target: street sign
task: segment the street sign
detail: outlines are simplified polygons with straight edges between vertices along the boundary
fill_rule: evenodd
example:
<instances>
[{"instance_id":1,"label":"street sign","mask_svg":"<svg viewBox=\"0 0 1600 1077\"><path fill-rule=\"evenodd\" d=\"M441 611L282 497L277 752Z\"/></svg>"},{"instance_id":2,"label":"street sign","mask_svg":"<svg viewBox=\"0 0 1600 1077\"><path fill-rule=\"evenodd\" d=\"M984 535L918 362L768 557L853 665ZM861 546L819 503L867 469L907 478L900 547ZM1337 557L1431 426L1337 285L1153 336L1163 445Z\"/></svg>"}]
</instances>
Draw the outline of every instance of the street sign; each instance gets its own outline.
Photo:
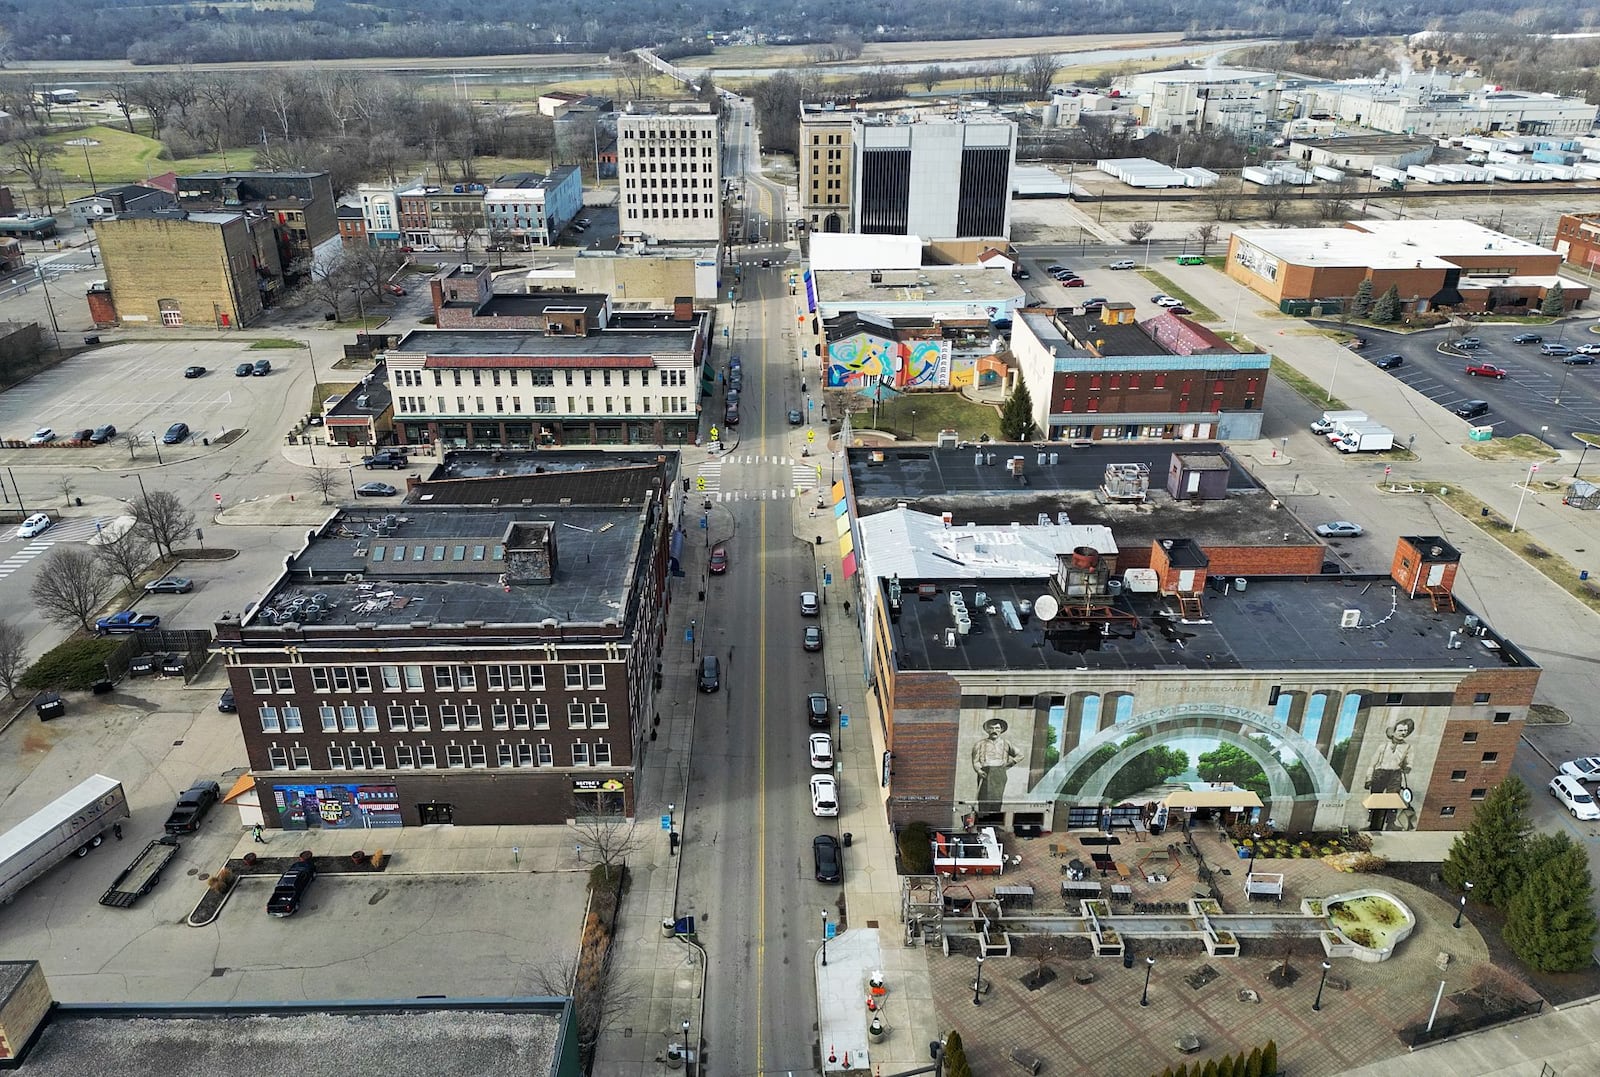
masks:
<instances>
[{"instance_id":1,"label":"street sign","mask_svg":"<svg viewBox=\"0 0 1600 1077\"><path fill-rule=\"evenodd\" d=\"M837 924L830 920L825 922L825 938L832 939L836 937L837 929Z\"/></svg>"},{"instance_id":2,"label":"street sign","mask_svg":"<svg viewBox=\"0 0 1600 1077\"><path fill-rule=\"evenodd\" d=\"M830 570L826 569L824 571L823 582L824 586L831 586L833 583Z\"/></svg>"},{"instance_id":3,"label":"street sign","mask_svg":"<svg viewBox=\"0 0 1600 1077\"><path fill-rule=\"evenodd\" d=\"M706 480L702 475L696 478L696 486L698 490L703 491L706 489Z\"/></svg>"},{"instance_id":4,"label":"street sign","mask_svg":"<svg viewBox=\"0 0 1600 1077\"><path fill-rule=\"evenodd\" d=\"M221 506L222 502L222 495L219 493L214 493L213 497L217 505Z\"/></svg>"},{"instance_id":5,"label":"street sign","mask_svg":"<svg viewBox=\"0 0 1600 1077\"><path fill-rule=\"evenodd\" d=\"M820 483L822 476L822 470L819 463L815 468L818 482Z\"/></svg>"},{"instance_id":6,"label":"street sign","mask_svg":"<svg viewBox=\"0 0 1600 1077\"><path fill-rule=\"evenodd\" d=\"M660 816L660 826L663 831L670 831L672 827L672 817L668 814L664 814Z\"/></svg>"},{"instance_id":7,"label":"street sign","mask_svg":"<svg viewBox=\"0 0 1600 1077\"><path fill-rule=\"evenodd\" d=\"M808 430L807 433L806 439L808 443L814 442L815 438L815 430Z\"/></svg>"},{"instance_id":8,"label":"street sign","mask_svg":"<svg viewBox=\"0 0 1600 1077\"><path fill-rule=\"evenodd\" d=\"M849 724L849 714L842 712L840 714L840 729L848 728Z\"/></svg>"},{"instance_id":9,"label":"street sign","mask_svg":"<svg viewBox=\"0 0 1600 1077\"><path fill-rule=\"evenodd\" d=\"M717 427L713 426L709 432L709 439L714 442L719 441L719 431Z\"/></svg>"}]
</instances>

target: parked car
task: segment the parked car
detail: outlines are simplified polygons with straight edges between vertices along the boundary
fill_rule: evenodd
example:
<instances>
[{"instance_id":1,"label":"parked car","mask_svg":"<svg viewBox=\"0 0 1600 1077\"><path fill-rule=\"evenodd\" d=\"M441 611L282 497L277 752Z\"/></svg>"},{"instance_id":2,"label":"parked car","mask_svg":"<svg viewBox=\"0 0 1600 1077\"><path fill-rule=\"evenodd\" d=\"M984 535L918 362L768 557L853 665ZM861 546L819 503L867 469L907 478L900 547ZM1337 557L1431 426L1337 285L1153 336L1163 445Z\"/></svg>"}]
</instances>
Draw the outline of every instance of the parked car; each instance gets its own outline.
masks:
<instances>
[{"instance_id":1,"label":"parked car","mask_svg":"<svg viewBox=\"0 0 1600 1077\"><path fill-rule=\"evenodd\" d=\"M1600 808L1593 797L1576 778L1559 774L1549 782L1548 790L1553 797L1565 807L1576 820L1600 820Z\"/></svg>"},{"instance_id":2,"label":"parked car","mask_svg":"<svg viewBox=\"0 0 1600 1077\"><path fill-rule=\"evenodd\" d=\"M1176 258L1176 263L1181 266L1205 265L1205 258L1201 256L1193 256L1183 255Z\"/></svg>"},{"instance_id":3,"label":"parked car","mask_svg":"<svg viewBox=\"0 0 1600 1077\"><path fill-rule=\"evenodd\" d=\"M34 434L28 438L28 444L32 446L44 445L56 440L57 436L56 432L51 428L47 427L43 427L36 430Z\"/></svg>"},{"instance_id":4,"label":"parked car","mask_svg":"<svg viewBox=\"0 0 1600 1077\"><path fill-rule=\"evenodd\" d=\"M1103 310L1108 301L1105 297L1091 297L1083 302L1082 309L1086 312Z\"/></svg>"},{"instance_id":5,"label":"parked car","mask_svg":"<svg viewBox=\"0 0 1600 1077\"><path fill-rule=\"evenodd\" d=\"M1472 419L1487 414L1490 409L1488 402L1474 399L1464 401L1451 409L1454 414L1465 419Z\"/></svg>"},{"instance_id":6,"label":"parked car","mask_svg":"<svg viewBox=\"0 0 1600 1077\"><path fill-rule=\"evenodd\" d=\"M253 370L253 365L248 362L238 364L235 368L235 373L236 377L251 377Z\"/></svg>"},{"instance_id":7,"label":"parked car","mask_svg":"<svg viewBox=\"0 0 1600 1077\"><path fill-rule=\"evenodd\" d=\"M1583 355L1600 355L1600 343L1591 343L1581 345L1575 348L1575 353Z\"/></svg>"},{"instance_id":8,"label":"parked car","mask_svg":"<svg viewBox=\"0 0 1600 1077\"><path fill-rule=\"evenodd\" d=\"M179 444L188 439L190 435L190 428L184 422L178 422L171 425L163 436L163 443L169 445Z\"/></svg>"},{"instance_id":9,"label":"parked car","mask_svg":"<svg viewBox=\"0 0 1600 1077\"><path fill-rule=\"evenodd\" d=\"M1045 267L1045 271L1048 273L1064 272L1069 268L1059 263L1051 263Z\"/></svg>"},{"instance_id":10,"label":"parked car","mask_svg":"<svg viewBox=\"0 0 1600 1077\"><path fill-rule=\"evenodd\" d=\"M142 614L132 610L127 610L96 619L96 630L100 635L121 634L128 634L138 631L159 627L161 618L154 614Z\"/></svg>"},{"instance_id":11,"label":"parked car","mask_svg":"<svg viewBox=\"0 0 1600 1077\"><path fill-rule=\"evenodd\" d=\"M1456 341L1456 347L1465 350L1473 350L1481 347L1483 342L1480 337L1472 336L1465 336Z\"/></svg>"},{"instance_id":12,"label":"parked car","mask_svg":"<svg viewBox=\"0 0 1600 1077\"><path fill-rule=\"evenodd\" d=\"M231 687L223 690L219 698L217 705L218 711L222 713L236 713L237 707L233 691Z\"/></svg>"},{"instance_id":13,"label":"parked car","mask_svg":"<svg viewBox=\"0 0 1600 1077\"><path fill-rule=\"evenodd\" d=\"M1025 268L1020 268L1016 275L1017 279L1022 280L1027 280L1031 279L1031 272Z\"/></svg>"},{"instance_id":14,"label":"parked car","mask_svg":"<svg viewBox=\"0 0 1600 1077\"><path fill-rule=\"evenodd\" d=\"M1126 270L1132 270L1136 268L1136 263L1130 259L1116 260L1109 264L1108 269L1121 271Z\"/></svg>"},{"instance_id":15,"label":"parked car","mask_svg":"<svg viewBox=\"0 0 1600 1077\"><path fill-rule=\"evenodd\" d=\"M1539 344L1539 350L1542 355L1549 357L1562 357L1574 354L1574 349L1566 344L1557 342L1547 342Z\"/></svg>"},{"instance_id":16,"label":"parked car","mask_svg":"<svg viewBox=\"0 0 1600 1077\"><path fill-rule=\"evenodd\" d=\"M1537 333L1521 333L1511 337L1511 342L1518 345L1535 344L1542 343L1543 339L1542 335Z\"/></svg>"},{"instance_id":17,"label":"parked car","mask_svg":"<svg viewBox=\"0 0 1600 1077\"><path fill-rule=\"evenodd\" d=\"M183 372L183 377L187 379L192 379L204 376L207 372L207 367L196 365L192 365L185 368Z\"/></svg>"},{"instance_id":18,"label":"parked car","mask_svg":"<svg viewBox=\"0 0 1600 1077\"><path fill-rule=\"evenodd\" d=\"M802 616L813 617L818 616L820 608L817 592L805 591L800 594L800 611Z\"/></svg>"},{"instance_id":19,"label":"parked car","mask_svg":"<svg viewBox=\"0 0 1600 1077\"><path fill-rule=\"evenodd\" d=\"M1391 353L1377 358L1373 360L1375 366L1381 369L1388 370L1400 367L1404 362L1404 357L1397 353Z\"/></svg>"},{"instance_id":20,"label":"parked car","mask_svg":"<svg viewBox=\"0 0 1600 1077\"><path fill-rule=\"evenodd\" d=\"M1182 305L1180 300L1164 293L1159 293L1151 298L1151 302L1158 306L1167 307L1173 307Z\"/></svg>"},{"instance_id":21,"label":"parked car","mask_svg":"<svg viewBox=\"0 0 1600 1077\"><path fill-rule=\"evenodd\" d=\"M68 441L78 443L86 443L90 441L93 435L93 428L78 428L73 431L67 439Z\"/></svg>"},{"instance_id":22,"label":"parked car","mask_svg":"<svg viewBox=\"0 0 1600 1077\"><path fill-rule=\"evenodd\" d=\"M828 696L824 693L811 693L807 695L806 706L808 722L813 728L828 728L831 724L831 706Z\"/></svg>"},{"instance_id":23,"label":"parked car","mask_svg":"<svg viewBox=\"0 0 1600 1077\"><path fill-rule=\"evenodd\" d=\"M740 422L740 411L736 401L728 404L725 409L724 423L728 426L737 426Z\"/></svg>"},{"instance_id":24,"label":"parked car","mask_svg":"<svg viewBox=\"0 0 1600 1077\"><path fill-rule=\"evenodd\" d=\"M1507 375L1507 371L1492 364L1484 363L1468 365L1464 371L1470 376L1487 377L1497 379L1504 379Z\"/></svg>"},{"instance_id":25,"label":"parked car","mask_svg":"<svg viewBox=\"0 0 1600 1077\"><path fill-rule=\"evenodd\" d=\"M268 915L282 918L294 915L299 909L316 874L314 864L310 861L297 861L281 875L267 904Z\"/></svg>"},{"instance_id":26,"label":"parked car","mask_svg":"<svg viewBox=\"0 0 1600 1077\"><path fill-rule=\"evenodd\" d=\"M219 783L209 780L200 780L192 784L190 788L179 795L173 809L164 825L167 834L193 833L197 831L205 815L219 799L221 794Z\"/></svg>"},{"instance_id":27,"label":"parked car","mask_svg":"<svg viewBox=\"0 0 1600 1077\"><path fill-rule=\"evenodd\" d=\"M1183 305L1177 305L1166 308L1167 312L1176 315L1190 315L1193 313L1191 309Z\"/></svg>"},{"instance_id":28,"label":"parked car","mask_svg":"<svg viewBox=\"0 0 1600 1077\"><path fill-rule=\"evenodd\" d=\"M788 410L787 417L789 424L793 426L797 426L803 424L803 418L801 410L792 408Z\"/></svg>"},{"instance_id":29,"label":"parked car","mask_svg":"<svg viewBox=\"0 0 1600 1077\"><path fill-rule=\"evenodd\" d=\"M814 774L810 779L810 790L813 815L819 817L836 817L839 813L837 785L835 778L830 774Z\"/></svg>"},{"instance_id":30,"label":"parked car","mask_svg":"<svg viewBox=\"0 0 1600 1077\"><path fill-rule=\"evenodd\" d=\"M265 376L270 374L272 368L269 360L263 358L255 361L252 368L252 376Z\"/></svg>"},{"instance_id":31,"label":"parked car","mask_svg":"<svg viewBox=\"0 0 1600 1077\"><path fill-rule=\"evenodd\" d=\"M808 652L821 652L823 644L821 628L816 625L807 625L803 632L803 649Z\"/></svg>"},{"instance_id":32,"label":"parked car","mask_svg":"<svg viewBox=\"0 0 1600 1077\"><path fill-rule=\"evenodd\" d=\"M111 424L105 424L94 429L91 433L89 439L93 444L105 444L117 435L117 428Z\"/></svg>"},{"instance_id":33,"label":"parked car","mask_svg":"<svg viewBox=\"0 0 1600 1077\"><path fill-rule=\"evenodd\" d=\"M698 691L710 693L717 692L720 688L720 664L718 658L714 655L703 655L700 662L698 678Z\"/></svg>"},{"instance_id":34,"label":"parked car","mask_svg":"<svg viewBox=\"0 0 1600 1077\"><path fill-rule=\"evenodd\" d=\"M726 574L728 567L728 554L725 546L719 545L712 549L708 561L708 570L710 574L717 575Z\"/></svg>"},{"instance_id":35,"label":"parked car","mask_svg":"<svg viewBox=\"0 0 1600 1077\"><path fill-rule=\"evenodd\" d=\"M831 770L834 764L832 740L830 733L811 733L808 742L810 763L813 769L822 770Z\"/></svg>"},{"instance_id":36,"label":"parked car","mask_svg":"<svg viewBox=\"0 0 1600 1077\"><path fill-rule=\"evenodd\" d=\"M842 854L839 840L830 835L818 835L813 841L814 867L814 874L817 881L825 883L839 883L842 879Z\"/></svg>"},{"instance_id":37,"label":"parked car","mask_svg":"<svg viewBox=\"0 0 1600 1077\"><path fill-rule=\"evenodd\" d=\"M385 290L390 294L396 296L404 296L408 293L404 287L396 283L390 282L385 285Z\"/></svg>"},{"instance_id":38,"label":"parked car","mask_svg":"<svg viewBox=\"0 0 1600 1077\"><path fill-rule=\"evenodd\" d=\"M398 493L397 488L389 484L375 481L363 484L357 488L355 492L358 497L382 497L393 496Z\"/></svg>"},{"instance_id":39,"label":"parked car","mask_svg":"<svg viewBox=\"0 0 1600 1077\"><path fill-rule=\"evenodd\" d=\"M17 538L25 539L35 537L47 530L53 525L53 519L45 513L35 513L26 518L18 528L16 534Z\"/></svg>"},{"instance_id":40,"label":"parked car","mask_svg":"<svg viewBox=\"0 0 1600 1077\"><path fill-rule=\"evenodd\" d=\"M174 576L167 576L146 584L144 590L148 593L166 593L177 594L188 593L193 590L193 582L190 578Z\"/></svg>"},{"instance_id":41,"label":"parked car","mask_svg":"<svg viewBox=\"0 0 1600 1077\"><path fill-rule=\"evenodd\" d=\"M1352 350L1357 351L1365 349L1368 345L1368 341L1365 337L1355 336L1345 342L1345 346Z\"/></svg>"},{"instance_id":42,"label":"parked car","mask_svg":"<svg viewBox=\"0 0 1600 1077\"><path fill-rule=\"evenodd\" d=\"M1364 529L1353 521L1337 520L1318 525L1315 529L1316 534L1324 538L1339 537L1358 537L1364 534Z\"/></svg>"},{"instance_id":43,"label":"parked car","mask_svg":"<svg viewBox=\"0 0 1600 1077\"><path fill-rule=\"evenodd\" d=\"M1596 356L1592 354L1579 354L1575 353L1567 355L1563 358L1563 363L1567 365L1594 365L1596 360Z\"/></svg>"},{"instance_id":44,"label":"parked car","mask_svg":"<svg viewBox=\"0 0 1600 1077\"><path fill-rule=\"evenodd\" d=\"M1062 286L1068 288L1080 288L1086 286L1086 281L1079 277L1071 276L1061 280Z\"/></svg>"},{"instance_id":45,"label":"parked car","mask_svg":"<svg viewBox=\"0 0 1600 1077\"><path fill-rule=\"evenodd\" d=\"M387 468L398 470L406 468L408 464L407 456L403 450L395 449L385 449L363 457L363 464L366 469Z\"/></svg>"},{"instance_id":46,"label":"parked car","mask_svg":"<svg viewBox=\"0 0 1600 1077\"><path fill-rule=\"evenodd\" d=\"M1600 782L1600 756L1589 756L1567 761L1560 765L1559 772L1583 782Z\"/></svg>"}]
</instances>

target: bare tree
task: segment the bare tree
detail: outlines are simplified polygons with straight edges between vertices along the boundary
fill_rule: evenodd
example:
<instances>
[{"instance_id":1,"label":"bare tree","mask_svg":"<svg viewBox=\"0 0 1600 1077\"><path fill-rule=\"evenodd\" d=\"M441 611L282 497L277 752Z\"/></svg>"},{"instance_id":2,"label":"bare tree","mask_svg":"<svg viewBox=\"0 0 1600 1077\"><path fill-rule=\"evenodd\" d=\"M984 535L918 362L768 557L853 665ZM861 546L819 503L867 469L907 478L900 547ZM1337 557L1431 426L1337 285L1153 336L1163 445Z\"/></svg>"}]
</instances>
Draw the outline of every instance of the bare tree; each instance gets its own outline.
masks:
<instances>
[{"instance_id":1,"label":"bare tree","mask_svg":"<svg viewBox=\"0 0 1600 1077\"><path fill-rule=\"evenodd\" d=\"M936 65L922 69L916 80L924 87L925 92L931 94L938 83L944 80L946 76L942 68Z\"/></svg>"},{"instance_id":2,"label":"bare tree","mask_svg":"<svg viewBox=\"0 0 1600 1077\"><path fill-rule=\"evenodd\" d=\"M1325 220L1336 220L1348 216L1353 198L1356 192L1356 185L1348 177L1329 184L1323 189L1318 204L1318 214Z\"/></svg>"},{"instance_id":3,"label":"bare tree","mask_svg":"<svg viewBox=\"0 0 1600 1077\"><path fill-rule=\"evenodd\" d=\"M35 604L49 621L66 628L91 629L91 620L100 609L110 594L112 583L99 559L82 546L56 546L40 568L30 592Z\"/></svg>"},{"instance_id":4,"label":"bare tree","mask_svg":"<svg viewBox=\"0 0 1600 1077\"><path fill-rule=\"evenodd\" d=\"M148 537L133 527L126 527L113 536L102 532L99 543L94 549L109 573L117 576L126 581L129 588L135 587L139 576L151 560L151 543Z\"/></svg>"},{"instance_id":5,"label":"bare tree","mask_svg":"<svg viewBox=\"0 0 1600 1077\"><path fill-rule=\"evenodd\" d=\"M130 452L130 461L136 459L137 449L143 444L144 436L141 432L131 430L121 433L120 439Z\"/></svg>"},{"instance_id":6,"label":"bare tree","mask_svg":"<svg viewBox=\"0 0 1600 1077\"><path fill-rule=\"evenodd\" d=\"M580 955L575 953L553 959L549 964L534 969L531 974L533 989L540 994L553 997L572 997L581 1057L590 1057L598 1041L625 1014L631 1012L641 999L640 988L635 980L621 976L614 963L613 948L608 946L596 969L580 969Z\"/></svg>"},{"instance_id":7,"label":"bare tree","mask_svg":"<svg viewBox=\"0 0 1600 1077\"><path fill-rule=\"evenodd\" d=\"M108 85L107 92L115 106L122 114L129 133L137 134L133 119L133 112L137 104L137 80L130 77L116 79Z\"/></svg>"},{"instance_id":8,"label":"bare tree","mask_svg":"<svg viewBox=\"0 0 1600 1077\"><path fill-rule=\"evenodd\" d=\"M310 483L313 489L322 495L324 505L330 504L333 492L339 487L340 473L332 467L320 466L313 469L311 474Z\"/></svg>"},{"instance_id":9,"label":"bare tree","mask_svg":"<svg viewBox=\"0 0 1600 1077\"><path fill-rule=\"evenodd\" d=\"M75 480L73 476L69 475L61 475L56 481L56 487L61 493L67 505L71 506L72 496L75 487Z\"/></svg>"},{"instance_id":10,"label":"bare tree","mask_svg":"<svg viewBox=\"0 0 1600 1077\"><path fill-rule=\"evenodd\" d=\"M290 275L301 278L302 282L296 290L296 297L301 304L319 302L327 306L337 320L340 315L342 302L347 291L359 286L361 278L360 271L355 268L349 251L341 251L332 257L319 262L304 258L298 260L290 266Z\"/></svg>"},{"instance_id":11,"label":"bare tree","mask_svg":"<svg viewBox=\"0 0 1600 1077\"><path fill-rule=\"evenodd\" d=\"M1040 51L1030 55L1022 62L1020 73L1025 87L1032 97L1043 97L1048 93L1059 67L1056 55L1047 51Z\"/></svg>"},{"instance_id":12,"label":"bare tree","mask_svg":"<svg viewBox=\"0 0 1600 1077\"><path fill-rule=\"evenodd\" d=\"M1190 235L1200 246L1200 253L1202 257L1206 256L1210 243L1216 239L1218 227L1215 223L1207 222L1197 226Z\"/></svg>"},{"instance_id":13,"label":"bare tree","mask_svg":"<svg viewBox=\"0 0 1600 1077\"><path fill-rule=\"evenodd\" d=\"M171 491L157 490L131 502L135 518L134 529L144 536L166 556L171 557L176 543L184 538L195 527L196 517Z\"/></svg>"},{"instance_id":14,"label":"bare tree","mask_svg":"<svg viewBox=\"0 0 1600 1077\"><path fill-rule=\"evenodd\" d=\"M48 208L50 203L48 178L53 160L64 153L63 146L47 140L43 133L24 131L0 146L0 159L8 163L27 177L30 183L45 199Z\"/></svg>"},{"instance_id":15,"label":"bare tree","mask_svg":"<svg viewBox=\"0 0 1600 1077\"><path fill-rule=\"evenodd\" d=\"M1154 226L1151 222L1140 220L1131 223L1128 227L1128 234L1134 243L1141 243L1154 231Z\"/></svg>"},{"instance_id":16,"label":"bare tree","mask_svg":"<svg viewBox=\"0 0 1600 1077\"><path fill-rule=\"evenodd\" d=\"M1230 220L1234 218L1241 192L1240 181L1234 178L1221 178L1214 184L1204 189L1203 198L1213 211L1215 220Z\"/></svg>"},{"instance_id":17,"label":"bare tree","mask_svg":"<svg viewBox=\"0 0 1600 1077\"><path fill-rule=\"evenodd\" d=\"M8 621L0 620L0 686L5 688L9 698L14 696L18 680L27 663L26 649L27 637L20 627Z\"/></svg>"},{"instance_id":18,"label":"bare tree","mask_svg":"<svg viewBox=\"0 0 1600 1077\"><path fill-rule=\"evenodd\" d=\"M1256 204L1262 216L1269 220L1276 221L1283 215L1284 209L1291 197L1290 192L1281 184L1268 184L1260 187L1255 197Z\"/></svg>"},{"instance_id":19,"label":"bare tree","mask_svg":"<svg viewBox=\"0 0 1600 1077\"><path fill-rule=\"evenodd\" d=\"M645 837L637 831L637 823L621 815L595 815L591 800L574 800L572 829L581 847L592 852L595 860L605 868L608 875L625 863L628 856L642 846Z\"/></svg>"}]
</instances>

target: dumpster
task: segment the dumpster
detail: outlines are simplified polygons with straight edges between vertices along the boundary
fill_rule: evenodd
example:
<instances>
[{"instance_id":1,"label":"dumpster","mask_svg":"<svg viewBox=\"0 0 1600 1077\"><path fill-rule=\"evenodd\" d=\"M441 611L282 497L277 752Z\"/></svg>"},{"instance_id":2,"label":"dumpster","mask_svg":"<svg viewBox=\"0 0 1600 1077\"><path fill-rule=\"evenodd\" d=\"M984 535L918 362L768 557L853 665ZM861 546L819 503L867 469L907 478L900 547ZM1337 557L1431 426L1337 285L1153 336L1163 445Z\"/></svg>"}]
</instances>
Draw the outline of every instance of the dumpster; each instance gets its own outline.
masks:
<instances>
[{"instance_id":1,"label":"dumpster","mask_svg":"<svg viewBox=\"0 0 1600 1077\"><path fill-rule=\"evenodd\" d=\"M59 694L54 692L44 692L35 701L35 710L41 721L48 721L63 715L65 711L64 704Z\"/></svg>"}]
</instances>

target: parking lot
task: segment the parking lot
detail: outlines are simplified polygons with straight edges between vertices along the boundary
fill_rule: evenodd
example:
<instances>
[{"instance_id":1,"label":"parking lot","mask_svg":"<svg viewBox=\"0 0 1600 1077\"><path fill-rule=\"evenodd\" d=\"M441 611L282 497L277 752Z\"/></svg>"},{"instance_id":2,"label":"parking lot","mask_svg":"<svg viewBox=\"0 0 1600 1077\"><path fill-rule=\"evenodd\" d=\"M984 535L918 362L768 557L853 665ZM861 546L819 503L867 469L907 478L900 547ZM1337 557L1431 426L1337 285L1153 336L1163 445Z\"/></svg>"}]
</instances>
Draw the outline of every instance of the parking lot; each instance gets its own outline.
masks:
<instances>
[{"instance_id":1,"label":"parking lot","mask_svg":"<svg viewBox=\"0 0 1600 1077\"><path fill-rule=\"evenodd\" d=\"M90 461L128 461L131 457L120 436L133 431L160 439L173 423L186 422L195 441L219 436L224 430L245 427L263 406L283 405L288 382L308 367L304 349L250 350L247 340L157 342L111 346L79 355L0 395L0 430L7 439L27 439L40 427L52 428L63 442L75 429L114 424L120 435L105 446L30 449L27 463L72 465ZM264 377L235 377L235 365L265 358L271 362L272 372ZM208 368L204 377L184 378L184 370L192 364ZM191 449L186 443L160 448L180 455Z\"/></svg>"},{"instance_id":2,"label":"parking lot","mask_svg":"<svg viewBox=\"0 0 1600 1077\"><path fill-rule=\"evenodd\" d=\"M1561 358L1543 356L1537 344L1512 344L1512 337L1528 331L1522 325L1473 325L1470 332L1484 341L1479 348L1464 351L1441 347L1451 336L1445 329L1405 336L1366 331L1367 346L1356 355L1357 361L1371 363L1390 353L1404 356L1403 364L1386 372L1448 411L1471 399L1488 401L1490 412L1470 422L1493 427L1497 438L1527 433L1537 436L1547 427L1545 435L1558 448L1572 447L1568 435L1577 431L1600 431L1600 366L1565 364ZM1467 375L1467 367L1489 364L1507 371L1504 379ZM1566 343L1573 345L1600 341L1598 335L1568 331ZM1557 330L1545 336L1554 341Z\"/></svg>"}]
</instances>

